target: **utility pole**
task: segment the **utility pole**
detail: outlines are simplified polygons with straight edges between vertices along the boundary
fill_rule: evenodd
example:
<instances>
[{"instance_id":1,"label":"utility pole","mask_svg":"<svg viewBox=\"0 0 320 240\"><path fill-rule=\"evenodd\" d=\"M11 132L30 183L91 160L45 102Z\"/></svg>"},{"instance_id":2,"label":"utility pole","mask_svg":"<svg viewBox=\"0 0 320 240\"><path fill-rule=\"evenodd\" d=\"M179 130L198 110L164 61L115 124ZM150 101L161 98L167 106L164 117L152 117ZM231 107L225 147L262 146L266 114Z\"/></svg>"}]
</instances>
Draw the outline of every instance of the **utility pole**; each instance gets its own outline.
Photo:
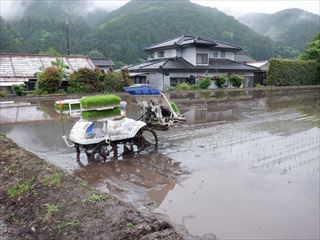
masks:
<instances>
[{"instance_id":1,"label":"utility pole","mask_svg":"<svg viewBox=\"0 0 320 240\"><path fill-rule=\"evenodd\" d=\"M67 55L70 55L70 51L69 40L69 33L68 24L68 20L66 17L66 35L67 49Z\"/></svg>"}]
</instances>

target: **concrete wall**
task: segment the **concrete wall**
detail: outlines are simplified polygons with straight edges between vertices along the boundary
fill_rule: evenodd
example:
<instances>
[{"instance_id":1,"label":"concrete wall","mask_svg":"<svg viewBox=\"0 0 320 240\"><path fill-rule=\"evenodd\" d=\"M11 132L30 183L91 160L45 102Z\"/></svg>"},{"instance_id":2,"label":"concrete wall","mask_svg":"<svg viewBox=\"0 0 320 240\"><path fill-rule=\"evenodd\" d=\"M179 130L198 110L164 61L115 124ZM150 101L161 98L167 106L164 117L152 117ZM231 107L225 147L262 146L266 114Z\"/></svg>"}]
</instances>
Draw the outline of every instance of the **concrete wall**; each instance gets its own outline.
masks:
<instances>
[{"instance_id":1,"label":"concrete wall","mask_svg":"<svg viewBox=\"0 0 320 240\"><path fill-rule=\"evenodd\" d=\"M160 90L163 90L163 74L159 73L151 73L146 75L146 81L152 86Z\"/></svg>"},{"instance_id":2,"label":"concrete wall","mask_svg":"<svg viewBox=\"0 0 320 240\"><path fill-rule=\"evenodd\" d=\"M194 73L186 72L184 73L171 73L168 75L164 75L161 73L151 73L146 75L146 79L149 84L154 87L159 89L160 90L165 90L169 88L170 86L170 78L190 78L190 75L194 76L196 80L196 83L201 80L201 78L207 75L210 77L213 77L217 75L227 75L227 73L219 72L221 73L210 73L206 74L206 72ZM245 81L243 85L243 87L252 87L253 85L253 76L254 76L253 72L247 72L249 73L240 74L242 73L237 73L237 75L240 75L244 77ZM208 88L212 89L217 88L217 87L214 81L212 81L210 87ZM227 87L232 87L230 84L226 83Z\"/></svg>"}]
</instances>

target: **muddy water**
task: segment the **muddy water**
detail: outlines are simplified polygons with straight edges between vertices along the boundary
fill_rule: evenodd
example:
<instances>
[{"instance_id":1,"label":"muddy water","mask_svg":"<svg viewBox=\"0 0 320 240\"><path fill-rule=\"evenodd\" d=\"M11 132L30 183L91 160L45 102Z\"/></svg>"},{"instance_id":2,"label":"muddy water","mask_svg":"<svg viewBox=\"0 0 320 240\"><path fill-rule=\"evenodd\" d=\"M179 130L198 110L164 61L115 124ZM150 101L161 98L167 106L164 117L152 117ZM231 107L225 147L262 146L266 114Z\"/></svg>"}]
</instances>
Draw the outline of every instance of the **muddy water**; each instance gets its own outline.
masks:
<instances>
[{"instance_id":1,"label":"muddy water","mask_svg":"<svg viewBox=\"0 0 320 240\"><path fill-rule=\"evenodd\" d=\"M320 97L318 91L305 91L274 92L261 92L257 93L243 92L228 94L223 93L179 94L172 95L187 118L188 122L167 132L159 132L161 145L157 152L123 156L120 160L101 164L88 164L84 156L78 164L73 149L67 149L61 139L61 126L58 115L51 108L51 102L36 102L24 107L32 107L33 121L25 123L27 111L19 118L12 117L12 113L16 107L0 109L1 131L21 145L35 152L49 161L72 172L100 189L115 194L126 201L135 203L140 209L149 208L158 213L166 214L175 223L184 225L192 235L211 233L220 239L319 239L319 204L320 114ZM138 107L134 104L129 104L128 115L134 117L138 115ZM70 129L75 119L65 119L66 129Z\"/></svg>"}]
</instances>

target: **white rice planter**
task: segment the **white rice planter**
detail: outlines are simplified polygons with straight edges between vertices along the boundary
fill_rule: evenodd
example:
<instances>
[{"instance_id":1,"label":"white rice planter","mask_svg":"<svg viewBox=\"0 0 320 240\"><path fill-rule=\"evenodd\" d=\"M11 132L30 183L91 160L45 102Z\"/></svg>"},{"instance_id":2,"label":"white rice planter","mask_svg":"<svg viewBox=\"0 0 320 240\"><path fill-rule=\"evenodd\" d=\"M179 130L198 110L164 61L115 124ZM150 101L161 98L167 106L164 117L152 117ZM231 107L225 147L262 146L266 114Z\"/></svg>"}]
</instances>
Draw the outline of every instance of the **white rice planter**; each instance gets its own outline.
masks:
<instances>
[{"instance_id":1,"label":"white rice planter","mask_svg":"<svg viewBox=\"0 0 320 240\"><path fill-rule=\"evenodd\" d=\"M65 100L60 102L60 107L63 104L68 104L70 108L66 111L71 115L78 115L85 111L111 111L116 108L121 108L121 115L117 116L97 119L91 121L81 118L73 125L68 138L64 133L63 138L66 144L70 147L75 147L77 152L77 159L80 160L80 153L83 148L89 160L104 161L114 159L118 157L118 144L123 145L123 151L138 152L147 148L151 148L156 149L158 144L158 138L154 129L166 130L178 120L184 120L178 113L174 112L170 103L160 91L147 85L124 88L128 93L136 97L138 103L142 109L142 114L138 121L125 117L126 102L122 102L118 105L100 106L95 108L87 109L82 108L80 100ZM72 105L80 105L80 109L72 110Z\"/></svg>"}]
</instances>

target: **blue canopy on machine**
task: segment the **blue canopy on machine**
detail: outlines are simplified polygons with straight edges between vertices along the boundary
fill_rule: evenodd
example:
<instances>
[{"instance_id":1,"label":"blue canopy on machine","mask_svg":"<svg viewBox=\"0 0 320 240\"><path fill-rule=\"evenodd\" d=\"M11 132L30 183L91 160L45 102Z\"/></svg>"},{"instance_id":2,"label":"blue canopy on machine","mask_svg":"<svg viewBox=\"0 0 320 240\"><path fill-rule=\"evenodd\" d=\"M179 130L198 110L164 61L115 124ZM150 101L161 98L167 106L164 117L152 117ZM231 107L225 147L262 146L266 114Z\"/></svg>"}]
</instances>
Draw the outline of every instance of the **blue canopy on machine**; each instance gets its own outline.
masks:
<instances>
[{"instance_id":1,"label":"blue canopy on machine","mask_svg":"<svg viewBox=\"0 0 320 240\"><path fill-rule=\"evenodd\" d=\"M161 93L158 89L151 87L153 86L147 85L135 85L128 87L124 87L124 90L131 95L161 95Z\"/></svg>"}]
</instances>

